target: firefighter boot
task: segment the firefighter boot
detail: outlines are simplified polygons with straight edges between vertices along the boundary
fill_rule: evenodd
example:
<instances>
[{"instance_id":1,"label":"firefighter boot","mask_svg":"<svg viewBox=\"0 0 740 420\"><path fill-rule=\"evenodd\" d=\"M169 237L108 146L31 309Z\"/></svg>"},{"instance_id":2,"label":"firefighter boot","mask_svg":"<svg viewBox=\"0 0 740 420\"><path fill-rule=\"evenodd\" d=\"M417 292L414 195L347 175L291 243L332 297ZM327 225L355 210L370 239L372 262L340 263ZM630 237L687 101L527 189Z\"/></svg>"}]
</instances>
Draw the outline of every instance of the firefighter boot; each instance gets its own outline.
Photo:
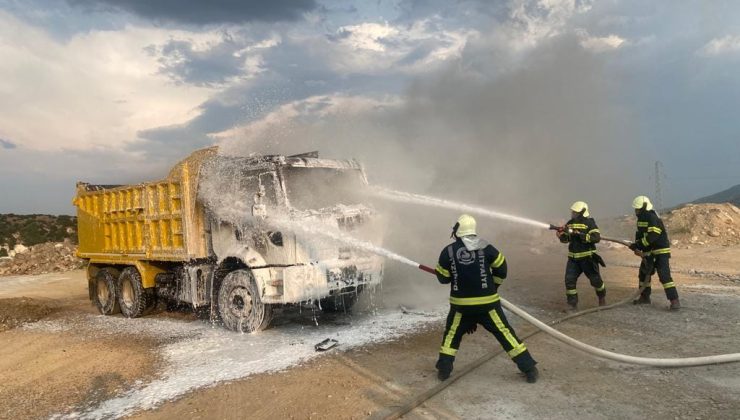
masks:
<instances>
[{"instance_id":1,"label":"firefighter boot","mask_svg":"<svg viewBox=\"0 0 740 420\"><path fill-rule=\"evenodd\" d=\"M605 296L600 296L602 297L598 297L598 305L601 306L606 306L606 301Z\"/></svg>"},{"instance_id":2,"label":"firefighter boot","mask_svg":"<svg viewBox=\"0 0 740 420\"><path fill-rule=\"evenodd\" d=\"M539 376L538 368L537 370L536 366L532 366L532 368L525 372L524 372L526 376L526 381L529 383L536 383L537 380Z\"/></svg>"},{"instance_id":3,"label":"firefighter boot","mask_svg":"<svg viewBox=\"0 0 740 420\"><path fill-rule=\"evenodd\" d=\"M670 310L679 310L681 307L680 303L678 298L670 300Z\"/></svg>"},{"instance_id":4,"label":"firefighter boot","mask_svg":"<svg viewBox=\"0 0 740 420\"><path fill-rule=\"evenodd\" d=\"M450 357L440 357L437 363L436 362L436 367L438 371L438 379L442 381L446 380L450 375L452 371L453 367L453 359Z\"/></svg>"},{"instance_id":5,"label":"firefighter boot","mask_svg":"<svg viewBox=\"0 0 740 420\"><path fill-rule=\"evenodd\" d=\"M568 295L567 298L567 303L568 307L567 311L572 312L574 312L578 310L578 296L576 295Z\"/></svg>"}]
</instances>

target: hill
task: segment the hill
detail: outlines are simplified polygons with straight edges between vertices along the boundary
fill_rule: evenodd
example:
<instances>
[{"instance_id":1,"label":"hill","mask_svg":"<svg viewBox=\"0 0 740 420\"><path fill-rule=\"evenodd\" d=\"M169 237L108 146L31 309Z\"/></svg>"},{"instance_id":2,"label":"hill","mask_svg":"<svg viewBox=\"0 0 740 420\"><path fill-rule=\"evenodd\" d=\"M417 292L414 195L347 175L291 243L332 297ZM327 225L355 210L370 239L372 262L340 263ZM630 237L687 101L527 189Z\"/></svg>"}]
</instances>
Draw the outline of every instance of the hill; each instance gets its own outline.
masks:
<instances>
[{"instance_id":1,"label":"hill","mask_svg":"<svg viewBox=\"0 0 740 420\"><path fill-rule=\"evenodd\" d=\"M62 242L66 240L76 243L77 239L77 235L76 230L77 226L76 217L64 215L59 216L34 214L32 215L0 214L0 247L6 250L11 249L17 244L21 244L27 247L48 242Z\"/></svg>"},{"instance_id":2,"label":"hill","mask_svg":"<svg viewBox=\"0 0 740 420\"><path fill-rule=\"evenodd\" d=\"M736 206L740 206L740 183L728 189L709 196L703 197L696 200L691 203L697 204L708 203L730 203Z\"/></svg>"}]
</instances>

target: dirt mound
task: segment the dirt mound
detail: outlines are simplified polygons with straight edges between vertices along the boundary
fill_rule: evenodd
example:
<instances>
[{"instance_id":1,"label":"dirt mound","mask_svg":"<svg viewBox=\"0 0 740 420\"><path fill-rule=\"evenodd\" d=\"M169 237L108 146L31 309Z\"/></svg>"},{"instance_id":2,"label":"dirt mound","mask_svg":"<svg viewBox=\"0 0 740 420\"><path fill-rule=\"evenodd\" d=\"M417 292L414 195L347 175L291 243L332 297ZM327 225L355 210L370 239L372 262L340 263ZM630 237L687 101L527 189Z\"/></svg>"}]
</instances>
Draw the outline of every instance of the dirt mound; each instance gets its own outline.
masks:
<instances>
[{"instance_id":1,"label":"dirt mound","mask_svg":"<svg viewBox=\"0 0 740 420\"><path fill-rule=\"evenodd\" d=\"M3 258L0 262L0 275L32 275L67 271L81 268L83 265L83 260L77 258L75 254L76 247L69 239L62 242L49 242L32 246L26 252L17 254L12 258Z\"/></svg>"},{"instance_id":2,"label":"dirt mound","mask_svg":"<svg viewBox=\"0 0 740 420\"><path fill-rule=\"evenodd\" d=\"M673 245L723 245L727 246L740 244L740 209L732 204L728 203L720 204L688 204L683 207L673 210L662 216L668 230L672 242L679 241Z\"/></svg>"},{"instance_id":3,"label":"dirt mound","mask_svg":"<svg viewBox=\"0 0 740 420\"><path fill-rule=\"evenodd\" d=\"M24 298L18 298L0 299L0 332L14 328L24 323L33 322L40 320L56 310L51 306L38 300L22 297Z\"/></svg>"}]
</instances>

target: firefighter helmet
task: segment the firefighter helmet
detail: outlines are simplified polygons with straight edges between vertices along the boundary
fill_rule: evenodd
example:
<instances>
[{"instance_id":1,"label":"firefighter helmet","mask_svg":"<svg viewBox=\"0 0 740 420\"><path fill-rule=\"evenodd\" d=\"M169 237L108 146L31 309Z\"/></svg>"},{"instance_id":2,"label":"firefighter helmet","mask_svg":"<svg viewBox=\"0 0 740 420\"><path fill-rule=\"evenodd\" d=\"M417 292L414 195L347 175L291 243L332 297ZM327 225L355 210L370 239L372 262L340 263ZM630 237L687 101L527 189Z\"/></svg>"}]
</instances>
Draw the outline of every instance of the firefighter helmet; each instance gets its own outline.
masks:
<instances>
[{"instance_id":1,"label":"firefighter helmet","mask_svg":"<svg viewBox=\"0 0 740 420\"><path fill-rule=\"evenodd\" d=\"M461 237L476 234L476 221L471 215L463 214L458 218L457 223L458 227L456 231L456 236Z\"/></svg>"},{"instance_id":2,"label":"firefighter helmet","mask_svg":"<svg viewBox=\"0 0 740 420\"><path fill-rule=\"evenodd\" d=\"M653 210L653 206L650 200L647 196L639 196L634 199L632 203L632 207L635 209L641 209L643 208L648 211Z\"/></svg>"},{"instance_id":3,"label":"firefighter helmet","mask_svg":"<svg viewBox=\"0 0 740 420\"><path fill-rule=\"evenodd\" d=\"M583 212L582 213L584 217L588 217L590 216L587 203L582 201L577 201L572 204L570 208L573 211L579 213Z\"/></svg>"}]
</instances>

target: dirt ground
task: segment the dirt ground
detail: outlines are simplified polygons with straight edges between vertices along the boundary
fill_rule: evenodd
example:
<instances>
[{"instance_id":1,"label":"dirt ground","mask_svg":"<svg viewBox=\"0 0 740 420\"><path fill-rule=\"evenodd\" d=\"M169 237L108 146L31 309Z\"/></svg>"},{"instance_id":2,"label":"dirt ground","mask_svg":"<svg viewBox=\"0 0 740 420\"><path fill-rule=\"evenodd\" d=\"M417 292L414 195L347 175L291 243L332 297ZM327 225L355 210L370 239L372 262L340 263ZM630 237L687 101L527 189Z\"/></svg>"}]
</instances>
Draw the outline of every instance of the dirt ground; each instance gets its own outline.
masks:
<instances>
[{"instance_id":1,"label":"dirt ground","mask_svg":"<svg viewBox=\"0 0 740 420\"><path fill-rule=\"evenodd\" d=\"M0 316L6 326L0 338L0 418L39 418L76 413L82 417L97 417L84 410L149 383L173 375L164 348L184 339L176 334L161 334L161 328L135 334L116 323L102 323L87 299L83 274L78 272L42 276L0 278ZM740 417L740 364L674 369L645 368L596 359L567 347L542 333L525 340L540 366L541 379L536 385L526 383L506 356L498 356L461 379L411 413L406 418L638 418L695 419L736 418ZM205 418L381 418L407 399L438 384L434 364L441 334L441 321L435 321L390 340L348 348L339 347L323 355L276 371L240 376L193 390L144 411L123 414L136 419ZM630 305L574 319L557 327L563 332L592 345L626 354L655 357L679 357L739 352L740 343L740 246L678 250L672 260L684 309L671 313L656 278L652 305L638 307ZM506 248L511 273L500 293L544 321L565 316L562 278L565 262L563 248L540 254ZM615 249L602 253L609 266L603 271L612 303L628 296L636 286L635 258L623 250ZM482 330L471 336L466 336L456 362L456 371L499 346ZM154 323L171 322L191 325L200 322L190 315L159 312L142 321ZM308 331L315 327L311 316L305 314L275 327L278 331L299 324ZM582 308L594 306L596 300L585 278L579 280ZM528 335L534 328L509 316L520 336ZM215 354L211 348L193 347L198 357L208 358ZM425 276L409 270L408 276ZM391 286L383 292L393 294Z\"/></svg>"}]
</instances>

